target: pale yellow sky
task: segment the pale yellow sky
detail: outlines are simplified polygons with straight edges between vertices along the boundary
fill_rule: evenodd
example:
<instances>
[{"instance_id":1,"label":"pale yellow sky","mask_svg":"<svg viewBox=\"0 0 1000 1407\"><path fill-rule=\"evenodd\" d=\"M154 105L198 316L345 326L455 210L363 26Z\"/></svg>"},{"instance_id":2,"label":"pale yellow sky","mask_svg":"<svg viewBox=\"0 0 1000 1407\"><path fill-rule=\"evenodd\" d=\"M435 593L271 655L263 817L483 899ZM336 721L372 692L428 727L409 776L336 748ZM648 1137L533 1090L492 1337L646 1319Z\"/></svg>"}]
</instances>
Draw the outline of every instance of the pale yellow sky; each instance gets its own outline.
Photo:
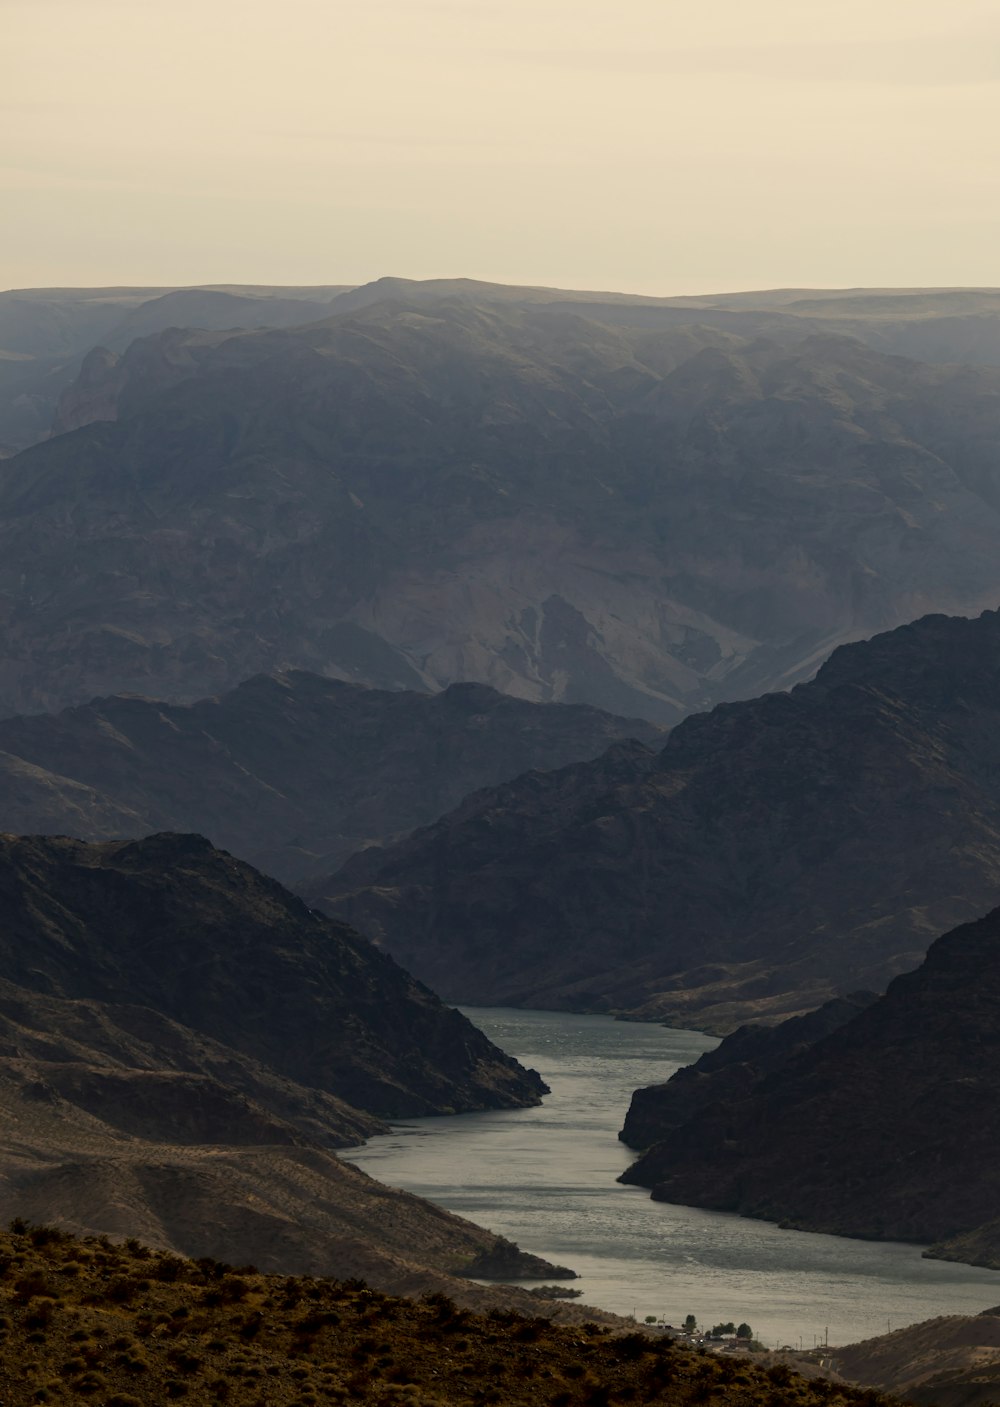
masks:
<instances>
[{"instance_id":1,"label":"pale yellow sky","mask_svg":"<svg viewBox=\"0 0 1000 1407\"><path fill-rule=\"evenodd\" d=\"M0 286L216 282L358 283L388 273L412 277L456 276L667 294L768 286L1000 284L1000 0L425 0L0 0Z\"/></svg>"}]
</instances>

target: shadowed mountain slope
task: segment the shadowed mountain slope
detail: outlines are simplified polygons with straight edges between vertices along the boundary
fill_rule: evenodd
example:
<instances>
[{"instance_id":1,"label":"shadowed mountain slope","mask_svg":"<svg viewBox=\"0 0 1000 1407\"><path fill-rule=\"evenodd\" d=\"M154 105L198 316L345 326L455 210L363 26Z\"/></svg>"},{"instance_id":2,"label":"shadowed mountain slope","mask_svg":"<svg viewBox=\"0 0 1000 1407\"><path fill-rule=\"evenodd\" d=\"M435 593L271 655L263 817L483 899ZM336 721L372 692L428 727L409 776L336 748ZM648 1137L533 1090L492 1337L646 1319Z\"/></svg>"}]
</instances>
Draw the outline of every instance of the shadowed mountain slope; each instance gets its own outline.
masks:
<instances>
[{"instance_id":1,"label":"shadowed mountain slope","mask_svg":"<svg viewBox=\"0 0 1000 1407\"><path fill-rule=\"evenodd\" d=\"M448 1008L358 935L306 908L282 887L196 836L158 835L140 841L90 845L65 839L9 836L0 839L0 972L8 981L46 995L144 1006L235 1049L283 1076L326 1091L376 1115L397 1116L536 1103L543 1087L538 1077L498 1050L459 1013Z\"/></svg>"},{"instance_id":2,"label":"shadowed mountain slope","mask_svg":"<svg viewBox=\"0 0 1000 1407\"><path fill-rule=\"evenodd\" d=\"M146 1238L158 1246L196 1255L222 1255L304 1273L364 1274L395 1290L450 1288L453 1276L550 1278L570 1275L488 1232L344 1166L331 1151L387 1129L382 1118L536 1103L545 1086L358 936L311 913L281 887L194 836L165 835L130 844L96 846L42 837L0 837L0 1216L57 1220L78 1230Z\"/></svg>"},{"instance_id":3,"label":"shadowed mountain slope","mask_svg":"<svg viewBox=\"0 0 1000 1407\"><path fill-rule=\"evenodd\" d=\"M692 1064L681 1068L667 1082L635 1090L619 1139L639 1151L665 1139L673 1129L682 1126L707 1106L744 1097L766 1076L783 1067L789 1060L851 1019L877 998L872 993L862 993L831 1000L815 1011L787 1019L774 1026L745 1026L725 1037L721 1043ZM635 1181L626 1174L621 1181Z\"/></svg>"},{"instance_id":4,"label":"shadowed mountain slope","mask_svg":"<svg viewBox=\"0 0 1000 1407\"><path fill-rule=\"evenodd\" d=\"M995 1114L1000 1091L1000 909L983 919L956 929L933 944L919 969L895 979L884 996L831 1034L795 1054L743 1094L714 1103L670 1131L630 1170L629 1180L652 1186L655 1198L780 1220L804 1229L891 1240L943 1241L995 1221L1000 1198L1000 1132Z\"/></svg>"},{"instance_id":5,"label":"shadowed mountain slope","mask_svg":"<svg viewBox=\"0 0 1000 1407\"><path fill-rule=\"evenodd\" d=\"M226 689L255 673L293 666L383 687L437 687L477 679L523 697L581 702L665 722L720 698L744 697L807 677L835 644L934 610L975 610L1000 602L1000 487L994 450L1000 418L1000 369L904 361L779 309L500 299L488 290L389 286L334 301L328 319L301 328L240 333L167 331L94 358L74 392L72 431L14 457L0 470L0 710L37 711L120 690L184 700Z\"/></svg>"},{"instance_id":6,"label":"shadowed mountain slope","mask_svg":"<svg viewBox=\"0 0 1000 1407\"><path fill-rule=\"evenodd\" d=\"M624 720L584 706L542 705L503 696L484 685L457 684L438 694L377 691L300 672L254 678L226 695L185 707L134 697L104 698L54 716L36 715L0 721L0 830L24 833L68 833L87 840L133 837L161 830L197 831L287 883L333 868L367 843L395 838L455 807L466 794L536 767L556 767L601 753L612 741L631 736L653 742L660 730L641 720Z\"/></svg>"},{"instance_id":7,"label":"shadowed mountain slope","mask_svg":"<svg viewBox=\"0 0 1000 1407\"><path fill-rule=\"evenodd\" d=\"M360 927L448 997L472 1002L624 1010L641 1017L724 1031L760 1014L770 1019L815 1007L836 993L881 986L919 961L935 934L992 906L1000 890L1000 613L975 619L934 617L837 651L811 684L685 719L657 755L637 744L619 745L597 760L546 774L533 773L470 798L452 814L394 846L363 852L313 892L313 900Z\"/></svg>"}]
</instances>

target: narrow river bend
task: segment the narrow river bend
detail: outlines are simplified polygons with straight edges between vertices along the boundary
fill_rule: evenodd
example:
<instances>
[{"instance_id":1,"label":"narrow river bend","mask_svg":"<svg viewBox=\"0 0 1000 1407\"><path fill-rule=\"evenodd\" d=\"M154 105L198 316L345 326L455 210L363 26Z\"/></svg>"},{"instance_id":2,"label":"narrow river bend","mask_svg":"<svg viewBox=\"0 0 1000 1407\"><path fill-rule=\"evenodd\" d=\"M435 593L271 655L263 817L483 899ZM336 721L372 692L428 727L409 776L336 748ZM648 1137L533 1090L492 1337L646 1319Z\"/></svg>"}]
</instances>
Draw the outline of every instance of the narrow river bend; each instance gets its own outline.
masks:
<instances>
[{"instance_id":1,"label":"narrow river bend","mask_svg":"<svg viewBox=\"0 0 1000 1407\"><path fill-rule=\"evenodd\" d=\"M633 1088L663 1080L717 1042L698 1033L618 1022L608 1017L468 1007L466 1013L495 1043L541 1073L552 1091L538 1108L414 1121L343 1155L379 1179L429 1199L579 1273L585 1302L623 1314L656 1315L676 1324L693 1312L701 1324L747 1320L764 1342L809 1346L829 1332L829 1344L845 1343L946 1313L974 1313L1000 1303L1000 1273L921 1259L919 1248L895 1243L874 1243L782 1230L771 1224L650 1201L647 1192L615 1183L631 1156L617 1138Z\"/></svg>"}]
</instances>

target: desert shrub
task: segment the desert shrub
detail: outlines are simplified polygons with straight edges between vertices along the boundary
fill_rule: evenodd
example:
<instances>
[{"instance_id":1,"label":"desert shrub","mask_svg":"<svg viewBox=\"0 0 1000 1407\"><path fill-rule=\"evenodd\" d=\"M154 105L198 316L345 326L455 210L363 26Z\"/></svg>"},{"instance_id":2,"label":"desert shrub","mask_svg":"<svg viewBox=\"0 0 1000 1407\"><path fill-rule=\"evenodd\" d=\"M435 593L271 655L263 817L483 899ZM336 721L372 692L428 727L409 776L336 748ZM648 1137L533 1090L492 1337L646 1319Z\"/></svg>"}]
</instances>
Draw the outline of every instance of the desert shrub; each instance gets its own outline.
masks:
<instances>
[{"instance_id":1,"label":"desert shrub","mask_svg":"<svg viewBox=\"0 0 1000 1407\"><path fill-rule=\"evenodd\" d=\"M249 1340L256 1337L259 1333L263 1324L263 1315L258 1312L248 1317L241 1325L239 1329L240 1337L245 1340Z\"/></svg>"},{"instance_id":2,"label":"desert shrub","mask_svg":"<svg viewBox=\"0 0 1000 1407\"><path fill-rule=\"evenodd\" d=\"M232 1266L225 1262L216 1260L210 1257L201 1257L194 1261L195 1266L208 1278L220 1279L232 1270Z\"/></svg>"},{"instance_id":3,"label":"desert shrub","mask_svg":"<svg viewBox=\"0 0 1000 1407\"><path fill-rule=\"evenodd\" d=\"M627 1361L632 1361L641 1357L650 1350L651 1342L647 1336L637 1333L629 1333L614 1340L614 1349L620 1359Z\"/></svg>"},{"instance_id":4,"label":"desert shrub","mask_svg":"<svg viewBox=\"0 0 1000 1407\"><path fill-rule=\"evenodd\" d=\"M239 1302L245 1299L249 1293L250 1287L244 1278L236 1275L227 1274L221 1281L220 1290L223 1300L227 1302Z\"/></svg>"},{"instance_id":5,"label":"desert shrub","mask_svg":"<svg viewBox=\"0 0 1000 1407\"><path fill-rule=\"evenodd\" d=\"M115 1303L123 1304L128 1302L134 1295L136 1288L135 1283L126 1276L117 1276L110 1281L105 1292L106 1298Z\"/></svg>"},{"instance_id":6,"label":"desert shrub","mask_svg":"<svg viewBox=\"0 0 1000 1407\"><path fill-rule=\"evenodd\" d=\"M14 1283L14 1292L17 1299L25 1304L34 1297L43 1296L53 1298L57 1297L57 1291L44 1274L38 1271L33 1271L26 1275L21 1277Z\"/></svg>"},{"instance_id":7,"label":"desert shrub","mask_svg":"<svg viewBox=\"0 0 1000 1407\"><path fill-rule=\"evenodd\" d=\"M52 1301L48 1299L40 1299L30 1313L25 1318L25 1327L30 1330L45 1330L50 1326L54 1315L54 1306Z\"/></svg>"},{"instance_id":8,"label":"desert shrub","mask_svg":"<svg viewBox=\"0 0 1000 1407\"><path fill-rule=\"evenodd\" d=\"M102 1392L107 1386L107 1380L102 1373L91 1369L74 1379L71 1385L75 1392L86 1395Z\"/></svg>"}]
</instances>

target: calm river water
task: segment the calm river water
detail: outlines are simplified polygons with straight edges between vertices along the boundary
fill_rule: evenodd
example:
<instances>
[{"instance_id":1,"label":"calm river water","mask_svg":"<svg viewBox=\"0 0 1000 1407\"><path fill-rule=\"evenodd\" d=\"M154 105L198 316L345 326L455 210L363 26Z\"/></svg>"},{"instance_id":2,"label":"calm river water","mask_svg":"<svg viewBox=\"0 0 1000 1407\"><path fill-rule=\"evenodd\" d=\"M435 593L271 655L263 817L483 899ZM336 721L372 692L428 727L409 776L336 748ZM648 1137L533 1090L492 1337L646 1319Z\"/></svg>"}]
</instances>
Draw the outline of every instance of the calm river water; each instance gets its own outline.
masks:
<instances>
[{"instance_id":1,"label":"calm river water","mask_svg":"<svg viewBox=\"0 0 1000 1407\"><path fill-rule=\"evenodd\" d=\"M811 1346L828 1331L830 1345L849 1342L939 1314L976 1312L1000 1303L1000 1273L921 1259L919 1248L786 1231L770 1224L651 1201L646 1191L615 1183L631 1156L617 1138L633 1088L663 1080L716 1042L698 1033L618 1022L608 1017L497 1009L466 1009L466 1014L498 1045L541 1073L553 1091L538 1108L414 1121L343 1155L376 1177L436 1202L578 1272L585 1302L624 1314L656 1315L676 1324L692 1312L701 1324L747 1320L764 1342Z\"/></svg>"}]
</instances>

